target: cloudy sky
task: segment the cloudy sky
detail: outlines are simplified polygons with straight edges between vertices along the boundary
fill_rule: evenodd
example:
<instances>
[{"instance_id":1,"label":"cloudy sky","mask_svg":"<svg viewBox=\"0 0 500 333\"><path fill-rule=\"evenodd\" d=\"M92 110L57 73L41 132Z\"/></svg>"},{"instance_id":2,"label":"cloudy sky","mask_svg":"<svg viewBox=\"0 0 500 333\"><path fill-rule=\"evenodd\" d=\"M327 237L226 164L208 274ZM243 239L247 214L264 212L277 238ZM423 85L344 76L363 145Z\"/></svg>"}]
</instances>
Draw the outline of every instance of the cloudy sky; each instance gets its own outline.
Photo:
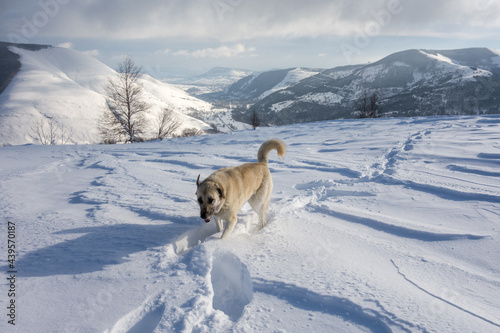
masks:
<instances>
[{"instance_id":1,"label":"cloudy sky","mask_svg":"<svg viewBox=\"0 0 500 333\"><path fill-rule=\"evenodd\" d=\"M166 77L183 73L199 74L215 66L231 67L256 70L266 70L274 68L303 67L331 68L337 66L375 61L391 53L412 48L435 49L448 49L472 47L486 47L500 51L500 0L264 0L26 0L0 0L0 41L59 45L86 52L113 67L127 54L150 73L158 77Z\"/></svg>"}]
</instances>

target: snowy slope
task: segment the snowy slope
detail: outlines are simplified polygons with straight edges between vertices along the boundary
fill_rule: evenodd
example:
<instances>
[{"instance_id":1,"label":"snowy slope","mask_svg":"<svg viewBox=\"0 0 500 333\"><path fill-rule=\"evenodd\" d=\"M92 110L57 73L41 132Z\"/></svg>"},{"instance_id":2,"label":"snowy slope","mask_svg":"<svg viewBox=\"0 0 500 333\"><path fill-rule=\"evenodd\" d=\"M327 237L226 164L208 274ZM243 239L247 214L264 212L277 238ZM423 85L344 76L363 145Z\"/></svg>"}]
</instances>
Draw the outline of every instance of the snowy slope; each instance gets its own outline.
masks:
<instances>
[{"instance_id":1,"label":"snowy slope","mask_svg":"<svg viewBox=\"0 0 500 333\"><path fill-rule=\"evenodd\" d=\"M107 81L108 77L116 77L116 72L92 57L73 50L62 48L50 48L37 51L32 51L14 47L10 47L11 51L21 55L21 68L19 72L0 96L0 144L23 144L33 142L30 134L33 121L49 117L53 118L64 127L72 132L72 143L94 143L99 141L96 129L97 120L105 104L105 100L103 88ZM170 106L178 113L178 117L185 122L184 127L209 128L205 123L184 115L192 110L207 111L211 109L211 105L190 96L182 90L161 82L145 75L141 82L145 89L144 99L152 104L151 119L165 107Z\"/></svg>"},{"instance_id":2,"label":"snowy slope","mask_svg":"<svg viewBox=\"0 0 500 333\"><path fill-rule=\"evenodd\" d=\"M322 71L321 69L301 68L290 68L288 69L281 69L261 72L257 72L242 78L229 86L225 91L211 94L200 95L201 98L212 101L225 101L234 100L244 102L260 100L273 93L287 88L296 84L304 79L317 74Z\"/></svg>"},{"instance_id":3,"label":"snowy slope","mask_svg":"<svg viewBox=\"0 0 500 333\"><path fill-rule=\"evenodd\" d=\"M259 96L258 99L262 99L273 93L287 88L299 82L304 79L317 74L322 70L315 70L303 68L295 68L288 71L284 79L277 84L271 89L266 91Z\"/></svg>"},{"instance_id":4,"label":"snowy slope","mask_svg":"<svg viewBox=\"0 0 500 333\"><path fill-rule=\"evenodd\" d=\"M471 48L455 50L408 50L391 54L376 62L362 65L339 67L323 71L318 74L302 80L296 84L267 96L259 101L240 118L244 119L256 112L263 124L281 125L294 123L346 118L358 118L362 95L366 94L370 95L377 93L379 112L382 116L417 116L483 114L500 114L500 59L498 52L485 48Z\"/></svg>"},{"instance_id":5,"label":"snowy slope","mask_svg":"<svg viewBox=\"0 0 500 333\"><path fill-rule=\"evenodd\" d=\"M0 148L0 208L2 223L0 278L3 282L0 303L4 313L0 322L0 332L404 332L500 332L500 171L500 116L475 116L333 121L237 132L233 135L216 135L129 145L97 146L38 146ZM256 216L247 205L239 215L239 222L230 240L221 241L213 223L206 224L200 219L194 194L198 173L204 178L217 168L255 161L260 143L275 136L289 145L285 158L280 161L272 151L269 165L273 176L274 188L266 227L258 232ZM7 298L7 220L15 223L16 256L15 297ZM6 305L13 298L16 303L16 328L7 323Z\"/></svg>"}]
</instances>

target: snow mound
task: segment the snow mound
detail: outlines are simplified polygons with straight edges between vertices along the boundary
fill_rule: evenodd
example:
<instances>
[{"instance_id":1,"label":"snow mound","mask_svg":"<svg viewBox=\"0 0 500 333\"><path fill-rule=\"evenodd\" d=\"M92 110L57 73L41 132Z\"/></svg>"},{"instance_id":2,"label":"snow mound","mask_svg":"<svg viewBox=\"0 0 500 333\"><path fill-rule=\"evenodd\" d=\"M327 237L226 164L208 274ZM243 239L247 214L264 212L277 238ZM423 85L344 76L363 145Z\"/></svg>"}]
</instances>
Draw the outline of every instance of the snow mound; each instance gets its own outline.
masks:
<instances>
[{"instance_id":1,"label":"snow mound","mask_svg":"<svg viewBox=\"0 0 500 333\"><path fill-rule=\"evenodd\" d=\"M234 321L237 321L242 315L246 305L250 303L252 299L253 289L250 274L247 268L236 255L226 251L218 251L213 254L212 269L210 274L213 291L213 308L222 311Z\"/></svg>"},{"instance_id":2,"label":"snow mound","mask_svg":"<svg viewBox=\"0 0 500 333\"><path fill-rule=\"evenodd\" d=\"M205 224L200 227L194 229L186 232L177 239L174 244L174 251L176 255L183 255L190 251L193 248L203 242L210 236L216 233L216 229L215 224Z\"/></svg>"}]
</instances>

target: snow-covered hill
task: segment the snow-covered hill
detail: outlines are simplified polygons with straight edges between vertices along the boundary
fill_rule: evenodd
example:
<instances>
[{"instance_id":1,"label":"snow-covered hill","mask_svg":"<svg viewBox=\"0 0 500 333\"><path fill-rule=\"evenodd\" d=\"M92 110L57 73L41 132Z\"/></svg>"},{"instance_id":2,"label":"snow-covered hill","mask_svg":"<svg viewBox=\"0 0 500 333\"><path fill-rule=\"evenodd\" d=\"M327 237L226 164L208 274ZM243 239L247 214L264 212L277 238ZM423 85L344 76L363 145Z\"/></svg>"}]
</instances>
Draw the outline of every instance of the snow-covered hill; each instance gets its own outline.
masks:
<instances>
[{"instance_id":1,"label":"snow-covered hill","mask_svg":"<svg viewBox=\"0 0 500 333\"><path fill-rule=\"evenodd\" d=\"M296 84L268 96L255 104L253 108L237 118L244 120L256 111L263 123L272 124L285 124L343 118L354 118L358 117L362 94L367 93L369 97L374 93L378 95L379 111L386 116L409 116L451 114L475 114L500 113L500 56L498 52L483 48L436 51L434 50L409 50L392 54L374 63L363 65L340 67L327 70L303 80Z\"/></svg>"},{"instance_id":2,"label":"snow-covered hill","mask_svg":"<svg viewBox=\"0 0 500 333\"><path fill-rule=\"evenodd\" d=\"M94 143L99 141L96 128L97 120L105 105L104 88L108 78L116 76L116 72L97 60L85 54L70 49L51 47L33 51L24 48L10 46L8 50L20 55L21 69L0 95L0 144L22 144L34 142L30 135L33 122L46 118L52 118L61 126L72 132L71 139L72 143ZM208 129L208 125L185 114L194 110L201 111L211 111L211 104L190 96L180 89L154 79L148 75L144 75L141 82L145 89L144 99L151 104L151 122L164 107L171 107L183 122L183 128L193 128Z\"/></svg>"},{"instance_id":3,"label":"snow-covered hill","mask_svg":"<svg viewBox=\"0 0 500 333\"><path fill-rule=\"evenodd\" d=\"M0 209L2 220L0 268L2 317L0 332L321 332L470 332L495 333L500 331L500 142L500 116L442 117L331 121L244 131L229 135L206 136L127 145L32 146L0 148ZM273 178L274 188L266 227L259 232L255 214L245 205L230 241L220 241L213 225L202 222L194 194L196 176L204 178L217 168L255 161L259 144L270 138L280 138L289 146L285 158L280 161L272 151L269 165ZM7 240L15 240L15 258L7 268ZM13 310L16 326L7 324ZM15 289L15 295L8 296L7 288ZM6 310L13 299L15 309Z\"/></svg>"}]
</instances>

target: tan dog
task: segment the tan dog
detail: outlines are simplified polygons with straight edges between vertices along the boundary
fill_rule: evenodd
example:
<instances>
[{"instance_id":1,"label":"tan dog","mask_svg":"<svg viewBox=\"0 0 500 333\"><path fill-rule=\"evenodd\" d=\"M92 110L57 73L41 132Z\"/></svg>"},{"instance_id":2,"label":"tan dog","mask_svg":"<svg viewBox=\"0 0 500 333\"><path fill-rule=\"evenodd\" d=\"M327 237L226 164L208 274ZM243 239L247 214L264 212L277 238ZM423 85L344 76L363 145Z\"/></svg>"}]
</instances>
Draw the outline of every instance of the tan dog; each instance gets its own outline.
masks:
<instances>
[{"instance_id":1,"label":"tan dog","mask_svg":"<svg viewBox=\"0 0 500 333\"><path fill-rule=\"evenodd\" d=\"M248 201L252 208L257 212L260 222L260 228L264 228L266 221L266 212L268 207L273 186L272 178L268 166L268 155L271 150L276 149L279 157L284 156L286 148L284 143L276 138L263 143L258 150L258 163L248 163L234 167L223 168L214 172L200 184L200 176L198 176L197 183L197 190L196 194L200 208L200 217L208 223L213 215L215 218L218 232L222 231L223 225L223 221L226 221L226 226L221 238L225 240L229 238L237 222L237 213L242 206Z\"/></svg>"}]
</instances>

